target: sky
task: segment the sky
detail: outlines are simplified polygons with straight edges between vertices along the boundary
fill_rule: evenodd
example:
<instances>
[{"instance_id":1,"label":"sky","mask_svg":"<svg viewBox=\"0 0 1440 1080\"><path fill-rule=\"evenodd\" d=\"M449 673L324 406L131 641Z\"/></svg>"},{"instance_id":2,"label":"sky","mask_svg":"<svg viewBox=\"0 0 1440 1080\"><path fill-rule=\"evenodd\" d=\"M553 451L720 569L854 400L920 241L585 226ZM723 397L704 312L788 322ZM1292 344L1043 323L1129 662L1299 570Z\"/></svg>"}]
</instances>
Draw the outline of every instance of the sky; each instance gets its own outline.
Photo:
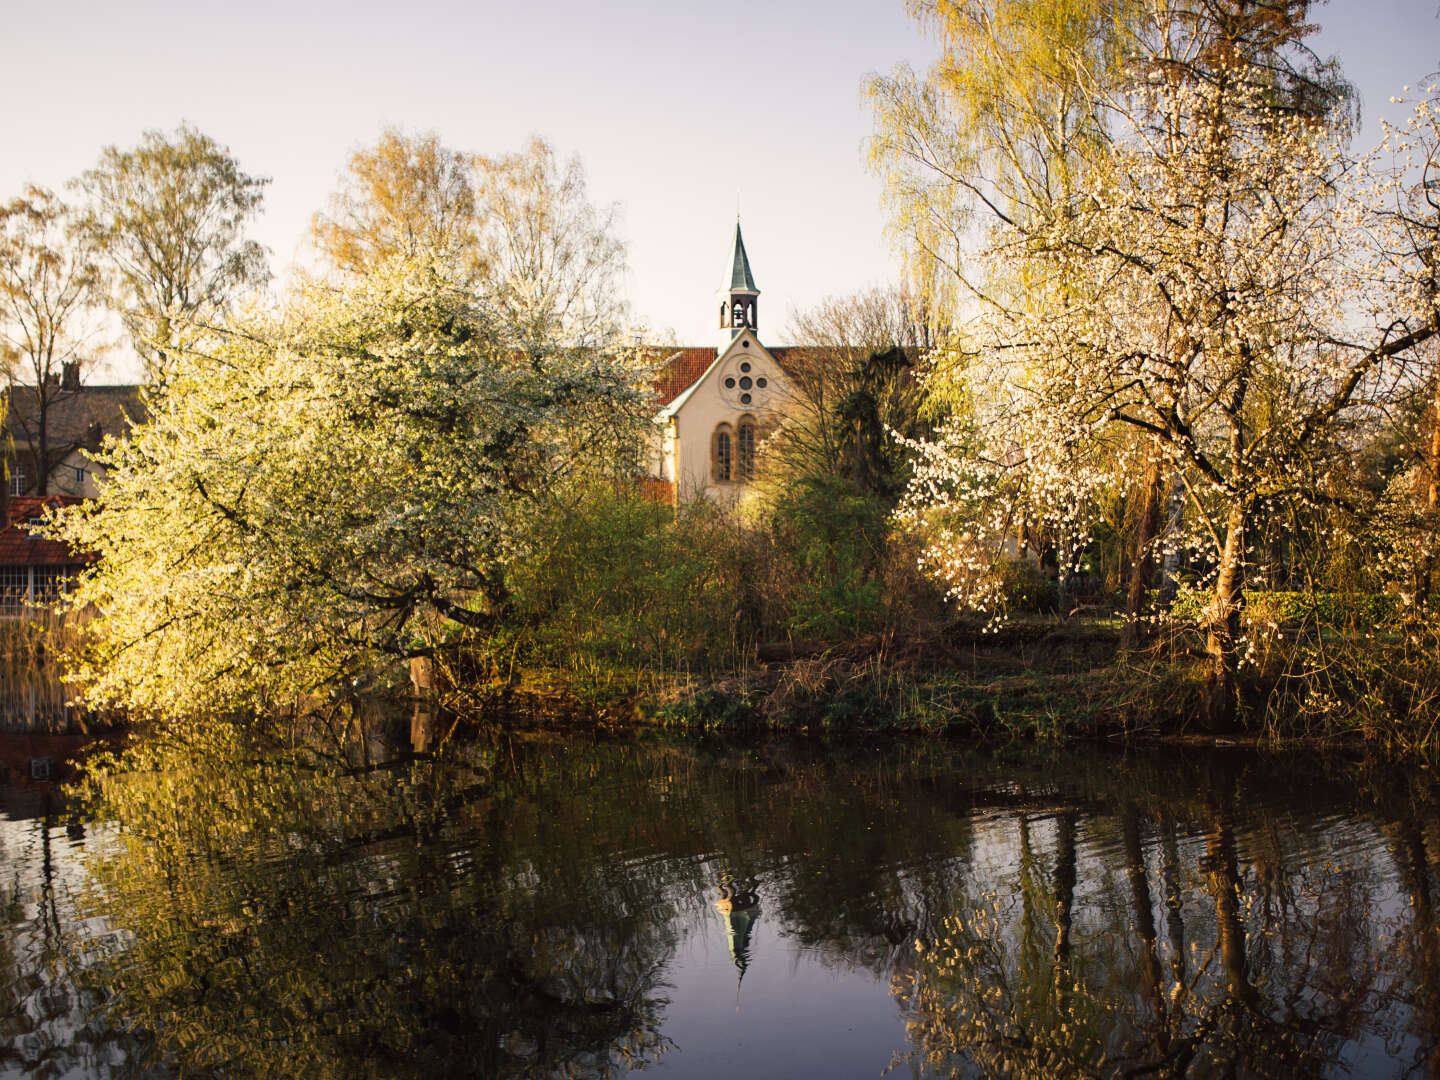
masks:
<instances>
[{"instance_id":1,"label":"sky","mask_svg":"<svg viewBox=\"0 0 1440 1080\"><path fill-rule=\"evenodd\" d=\"M760 298L760 338L785 344L788 315L824 299L897 280L879 181L866 169L864 144L872 125L861 82L902 62L924 68L936 50L896 0L609 0L555 0L542 4L469 0L220 3L215 0L73 0L63 5L0 0L0 148L0 201L18 194L27 181L56 188L94 163L104 145L133 146L147 127L171 131L186 120L228 147L247 172L271 177L264 215L249 232L270 249L277 273L301 256L311 215L326 204L350 155L393 125L413 134L434 130L452 148L486 154L514 152L535 134L584 163L593 202L618 205L630 266L627 298L644 324L688 344L714 344L715 295L726 279L737 203ZM1438 0L1331 0L1314 11L1321 30L1310 42L1322 56L1337 55L1362 96L1365 144L1378 140L1377 117L1402 115L1387 99L1440 67Z\"/></svg>"}]
</instances>

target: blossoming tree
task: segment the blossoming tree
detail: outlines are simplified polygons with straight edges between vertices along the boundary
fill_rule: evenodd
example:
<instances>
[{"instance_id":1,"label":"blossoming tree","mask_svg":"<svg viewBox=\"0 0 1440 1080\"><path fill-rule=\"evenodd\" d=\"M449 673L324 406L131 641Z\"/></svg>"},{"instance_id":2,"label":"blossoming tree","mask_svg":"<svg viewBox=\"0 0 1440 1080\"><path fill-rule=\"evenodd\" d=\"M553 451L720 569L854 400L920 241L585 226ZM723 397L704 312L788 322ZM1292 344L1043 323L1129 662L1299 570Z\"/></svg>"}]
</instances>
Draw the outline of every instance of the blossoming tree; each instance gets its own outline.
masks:
<instances>
[{"instance_id":1,"label":"blossoming tree","mask_svg":"<svg viewBox=\"0 0 1440 1080\"><path fill-rule=\"evenodd\" d=\"M1336 499L1335 468L1352 451L1346 432L1427 377L1424 345L1437 334L1436 310L1417 287L1416 265L1435 236L1434 209L1402 244L1382 210L1398 180L1357 163L1346 148L1351 121L1341 83L1303 50L1305 3L1300 0L1155 0L1111 11L1110 26L1124 17L1124 55L1113 66L1079 65L1070 75L1096 117L1095 146L1070 143L1085 163L1083 182L1020 210L970 197L963 209L983 215L962 273L1009 284L1009 291L971 289L980 299L963 346L965 379L978 403L974 422L928 449L931 466L911 490L911 513L948 519L930 552L962 601L994 603L993 560L1016 515L997 512L997 491L1071 532L1075 551L1085 538L1087 500L1104 474L1136 466L1145 452L1159 453L1190 505L1190 544L1208 556L1209 603L1204 622L1211 673L1207 712L1225 723L1234 710L1248 536L1261 514L1290 499L1321 506ZM881 162L902 205L924 187L904 178L946 170L946 161L882 152Z\"/></svg>"},{"instance_id":2,"label":"blossoming tree","mask_svg":"<svg viewBox=\"0 0 1440 1080\"><path fill-rule=\"evenodd\" d=\"M384 263L341 291L314 282L303 286L281 315L233 328L214 355L176 354L169 389L130 441L108 447L105 497L62 524L69 541L100 556L96 569L80 586L75 603L96 607L92 643L78 673L88 701L172 720L289 707L371 675L386 659L432 655L448 626L485 627L506 610L506 568L526 550L530 522L584 474L611 467L643 413L640 383L627 351L613 347L521 349L496 329L491 297L472 293L437 263L401 258Z\"/></svg>"}]
</instances>

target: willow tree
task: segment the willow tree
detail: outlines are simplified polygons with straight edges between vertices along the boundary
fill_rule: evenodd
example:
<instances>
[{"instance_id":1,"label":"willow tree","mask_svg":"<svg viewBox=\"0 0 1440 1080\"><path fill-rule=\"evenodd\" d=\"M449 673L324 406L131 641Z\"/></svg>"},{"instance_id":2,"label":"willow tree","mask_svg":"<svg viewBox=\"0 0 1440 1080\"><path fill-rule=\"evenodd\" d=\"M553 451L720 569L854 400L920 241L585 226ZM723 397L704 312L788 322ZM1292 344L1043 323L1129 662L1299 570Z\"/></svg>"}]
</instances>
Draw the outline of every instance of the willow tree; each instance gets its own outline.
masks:
<instances>
[{"instance_id":1,"label":"willow tree","mask_svg":"<svg viewBox=\"0 0 1440 1080\"><path fill-rule=\"evenodd\" d=\"M1077 79L1090 87L1103 146L1083 184L1039 213L1015 214L970 200L964 205L990 213L969 267L1024 284L1027 300L1017 305L988 295L973 324L975 367L1018 435L1032 492L1070 502L1081 525L1086 515L1077 478L1094 483L1096 448L1128 431L1152 439L1182 482L1194 514L1189 543L1210 556L1209 603L1204 622L1211 669L1208 712L1217 723L1233 715L1248 534L1264 511L1288 499L1322 503L1333 497L1333 466L1347 454L1345 430L1418 376L1419 348L1436 333L1436 320L1375 259L1375 208L1393 187L1393 177L1365 183L1347 148L1351 117L1333 71L1304 50L1306 4L1289 0L1157 0L1128 14L1119 64ZM944 507L973 471L940 441L913 493L917 509ZM955 164L883 157L898 178ZM1090 469L1073 469L1069 454L1090 454ZM985 522L992 538L1004 532L1003 520ZM936 560L953 559L942 539ZM910 199L903 185L894 189L900 204Z\"/></svg>"},{"instance_id":2,"label":"willow tree","mask_svg":"<svg viewBox=\"0 0 1440 1080\"><path fill-rule=\"evenodd\" d=\"M474 294L441 263L400 259L385 263L344 290L306 283L279 317L237 326L214 353L173 355L169 388L128 441L108 448L106 497L65 521L64 536L100 559L75 596L77 605L94 605L93 641L77 672L90 702L176 719L293 707L371 679L390 659L432 655L461 627L484 631L508 610L508 567L526 552L539 513L587 474L610 467L643 413L638 376L623 352L552 347L526 350L499 331L491 298Z\"/></svg>"}]
</instances>

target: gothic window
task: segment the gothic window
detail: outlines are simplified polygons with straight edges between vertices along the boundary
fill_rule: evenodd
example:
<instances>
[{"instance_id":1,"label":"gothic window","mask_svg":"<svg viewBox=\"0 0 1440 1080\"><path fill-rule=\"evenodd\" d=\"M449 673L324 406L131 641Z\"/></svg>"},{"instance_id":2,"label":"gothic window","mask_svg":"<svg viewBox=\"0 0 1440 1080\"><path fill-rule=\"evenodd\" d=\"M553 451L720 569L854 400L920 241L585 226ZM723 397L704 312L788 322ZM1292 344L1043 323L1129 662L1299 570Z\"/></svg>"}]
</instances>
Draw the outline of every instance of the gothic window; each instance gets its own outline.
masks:
<instances>
[{"instance_id":1,"label":"gothic window","mask_svg":"<svg viewBox=\"0 0 1440 1080\"><path fill-rule=\"evenodd\" d=\"M733 325L737 327L745 325L744 318L744 309L741 303L736 301L733 306Z\"/></svg>"},{"instance_id":2,"label":"gothic window","mask_svg":"<svg viewBox=\"0 0 1440 1080\"><path fill-rule=\"evenodd\" d=\"M740 480L750 480L754 477L756 429L753 418L743 417L739 423L737 431L737 472Z\"/></svg>"},{"instance_id":3,"label":"gothic window","mask_svg":"<svg viewBox=\"0 0 1440 1080\"><path fill-rule=\"evenodd\" d=\"M729 425L721 424L712 437L712 480L719 482L728 482L732 480L732 445Z\"/></svg>"},{"instance_id":4,"label":"gothic window","mask_svg":"<svg viewBox=\"0 0 1440 1080\"><path fill-rule=\"evenodd\" d=\"M720 311L719 315L720 321L720 326L723 327L726 325L727 311L727 306L726 302L722 300L720 304Z\"/></svg>"}]
</instances>

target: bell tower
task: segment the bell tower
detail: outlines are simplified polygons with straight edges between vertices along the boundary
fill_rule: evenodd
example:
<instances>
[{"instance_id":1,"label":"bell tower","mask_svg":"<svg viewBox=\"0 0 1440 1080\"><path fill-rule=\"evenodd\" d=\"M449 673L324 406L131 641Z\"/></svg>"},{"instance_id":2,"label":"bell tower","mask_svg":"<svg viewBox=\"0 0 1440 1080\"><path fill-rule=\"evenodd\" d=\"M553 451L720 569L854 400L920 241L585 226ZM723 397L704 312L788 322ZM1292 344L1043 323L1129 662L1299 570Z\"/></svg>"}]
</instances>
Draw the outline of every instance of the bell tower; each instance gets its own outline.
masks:
<instances>
[{"instance_id":1,"label":"bell tower","mask_svg":"<svg viewBox=\"0 0 1440 1080\"><path fill-rule=\"evenodd\" d=\"M730 262L728 286L721 293L719 328L729 333L722 333L723 342L727 344L742 332L756 333L757 327L757 306L759 291L754 282L737 217L732 254Z\"/></svg>"}]
</instances>

